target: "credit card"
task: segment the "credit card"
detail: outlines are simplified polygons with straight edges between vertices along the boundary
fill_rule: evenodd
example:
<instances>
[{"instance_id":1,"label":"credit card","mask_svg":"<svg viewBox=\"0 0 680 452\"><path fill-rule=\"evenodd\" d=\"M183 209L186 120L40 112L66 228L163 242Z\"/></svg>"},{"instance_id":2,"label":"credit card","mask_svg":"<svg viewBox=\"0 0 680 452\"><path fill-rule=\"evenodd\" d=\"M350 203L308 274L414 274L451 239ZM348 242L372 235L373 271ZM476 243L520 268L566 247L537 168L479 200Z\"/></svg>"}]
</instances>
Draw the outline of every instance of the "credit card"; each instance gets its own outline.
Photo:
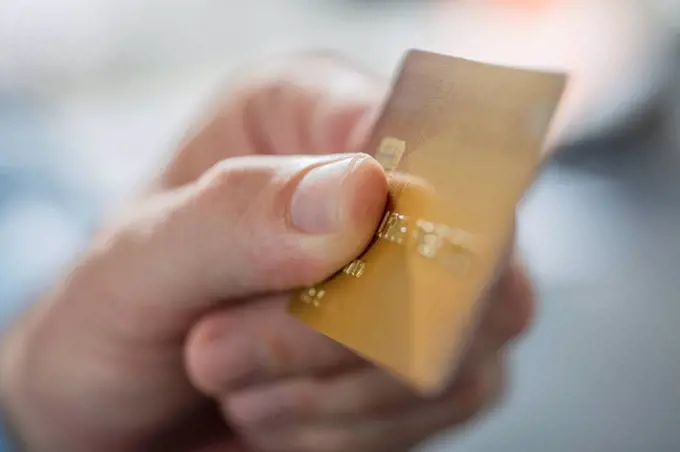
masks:
<instances>
[{"instance_id":1,"label":"credit card","mask_svg":"<svg viewBox=\"0 0 680 452\"><path fill-rule=\"evenodd\" d=\"M552 120L566 86L566 75L496 66L412 49L406 55L365 150L376 158L388 175L390 188L387 207L373 240L363 254L327 280L295 292L288 310L294 317L396 375L426 395L441 392L458 367L484 309L485 294L494 283L505 260L513 229L516 206L532 183L544 159L543 152Z\"/></svg>"}]
</instances>

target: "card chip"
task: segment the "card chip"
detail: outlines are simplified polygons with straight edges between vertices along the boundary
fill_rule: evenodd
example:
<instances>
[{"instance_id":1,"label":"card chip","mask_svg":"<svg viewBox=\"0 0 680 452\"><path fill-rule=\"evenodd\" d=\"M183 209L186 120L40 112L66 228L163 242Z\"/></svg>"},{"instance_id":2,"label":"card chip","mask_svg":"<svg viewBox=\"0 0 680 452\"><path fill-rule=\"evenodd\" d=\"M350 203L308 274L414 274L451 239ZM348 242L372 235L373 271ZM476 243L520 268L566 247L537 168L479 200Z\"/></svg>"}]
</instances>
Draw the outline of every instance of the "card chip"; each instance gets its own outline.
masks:
<instances>
[{"instance_id":1,"label":"card chip","mask_svg":"<svg viewBox=\"0 0 680 452\"><path fill-rule=\"evenodd\" d=\"M397 169L406 150L406 142L396 138L388 137L382 140L375 155L376 160L382 165L386 172L392 172Z\"/></svg>"}]
</instances>

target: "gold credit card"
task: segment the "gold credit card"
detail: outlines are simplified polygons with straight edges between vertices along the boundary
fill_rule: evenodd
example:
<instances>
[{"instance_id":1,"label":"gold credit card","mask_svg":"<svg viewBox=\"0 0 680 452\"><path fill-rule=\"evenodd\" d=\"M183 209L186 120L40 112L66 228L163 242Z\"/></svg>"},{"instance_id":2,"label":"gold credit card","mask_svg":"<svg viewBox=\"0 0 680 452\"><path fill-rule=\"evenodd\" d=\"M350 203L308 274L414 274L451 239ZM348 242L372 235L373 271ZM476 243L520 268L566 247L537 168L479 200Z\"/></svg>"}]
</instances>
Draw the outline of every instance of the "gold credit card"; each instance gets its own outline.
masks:
<instances>
[{"instance_id":1,"label":"gold credit card","mask_svg":"<svg viewBox=\"0 0 680 452\"><path fill-rule=\"evenodd\" d=\"M493 283L511 237L516 206L532 182L542 162L542 152L549 127L567 82L564 75L500 67L421 51L410 51L406 56L365 152L375 156L387 172L391 184L387 208L374 239L363 255L328 280L294 293L289 309L294 317L397 375L425 394L441 391L457 367L483 308L484 293Z\"/></svg>"}]
</instances>

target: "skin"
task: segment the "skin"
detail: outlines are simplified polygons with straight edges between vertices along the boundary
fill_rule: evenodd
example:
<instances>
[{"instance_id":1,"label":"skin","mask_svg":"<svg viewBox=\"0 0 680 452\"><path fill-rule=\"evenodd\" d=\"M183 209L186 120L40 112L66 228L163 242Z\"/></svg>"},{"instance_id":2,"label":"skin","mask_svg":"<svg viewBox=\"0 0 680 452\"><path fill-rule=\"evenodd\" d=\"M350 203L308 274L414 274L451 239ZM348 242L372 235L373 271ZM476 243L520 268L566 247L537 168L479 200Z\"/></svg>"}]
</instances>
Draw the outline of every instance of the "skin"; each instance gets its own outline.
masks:
<instances>
[{"instance_id":1,"label":"skin","mask_svg":"<svg viewBox=\"0 0 680 452\"><path fill-rule=\"evenodd\" d=\"M489 306L460 370L441 396L424 400L384 372L285 315L284 307L291 289L321 280L358 254L368 242L382 214L387 186L381 167L370 157L359 153L385 93L386 83L334 57L316 54L290 58L253 71L233 86L200 126L190 134L162 173L135 199L108 219L89 247L69 272L4 335L0 357L0 393L3 411L18 442L27 451L73 452L144 451L250 452L405 451L445 428L458 427L498 399L504 384L505 350L528 326L534 306L530 286L520 266L511 258L490 294Z\"/></svg>"}]
</instances>

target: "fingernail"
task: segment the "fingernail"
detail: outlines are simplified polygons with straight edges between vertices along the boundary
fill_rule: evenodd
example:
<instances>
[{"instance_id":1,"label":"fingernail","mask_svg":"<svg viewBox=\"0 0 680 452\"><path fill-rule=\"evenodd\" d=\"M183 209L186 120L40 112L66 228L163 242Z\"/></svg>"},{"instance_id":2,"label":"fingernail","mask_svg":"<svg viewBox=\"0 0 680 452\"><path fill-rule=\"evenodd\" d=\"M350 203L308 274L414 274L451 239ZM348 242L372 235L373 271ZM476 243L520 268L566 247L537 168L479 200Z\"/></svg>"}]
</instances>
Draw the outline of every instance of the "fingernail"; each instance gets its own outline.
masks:
<instances>
[{"instance_id":1,"label":"fingernail","mask_svg":"<svg viewBox=\"0 0 680 452\"><path fill-rule=\"evenodd\" d=\"M344 199L347 195L343 189L344 183L353 171L366 157L360 155L335 161L312 169L300 180L292 197L290 213L292 222L296 227L304 232L312 234L329 234L340 229L342 225L342 208Z\"/></svg>"}]
</instances>

